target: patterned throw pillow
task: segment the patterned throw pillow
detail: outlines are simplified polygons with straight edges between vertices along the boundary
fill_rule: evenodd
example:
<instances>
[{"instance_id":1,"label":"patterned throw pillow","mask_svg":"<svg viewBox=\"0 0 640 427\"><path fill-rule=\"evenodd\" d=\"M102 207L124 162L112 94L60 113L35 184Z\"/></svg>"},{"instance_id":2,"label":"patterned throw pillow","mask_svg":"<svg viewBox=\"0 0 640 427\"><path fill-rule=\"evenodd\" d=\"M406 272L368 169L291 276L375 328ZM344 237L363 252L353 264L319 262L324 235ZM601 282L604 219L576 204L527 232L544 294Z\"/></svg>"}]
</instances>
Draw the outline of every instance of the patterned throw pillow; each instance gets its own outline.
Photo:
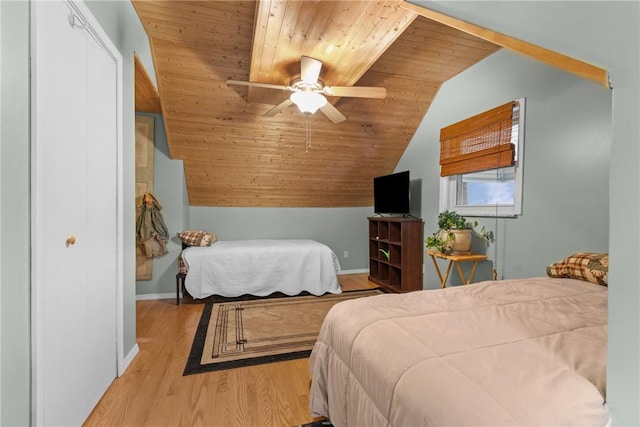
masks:
<instances>
[{"instance_id":1,"label":"patterned throw pillow","mask_svg":"<svg viewBox=\"0 0 640 427\"><path fill-rule=\"evenodd\" d=\"M178 235L183 244L189 246L209 246L217 241L217 236L213 233L207 232L200 230L188 230L177 234Z\"/></svg>"},{"instance_id":2,"label":"patterned throw pillow","mask_svg":"<svg viewBox=\"0 0 640 427\"><path fill-rule=\"evenodd\" d=\"M583 280L608 287L608 253L592 253L580 252L571 255L547 267L547 275L551 277L568 278Z\"/></svg>"}]
</instances>

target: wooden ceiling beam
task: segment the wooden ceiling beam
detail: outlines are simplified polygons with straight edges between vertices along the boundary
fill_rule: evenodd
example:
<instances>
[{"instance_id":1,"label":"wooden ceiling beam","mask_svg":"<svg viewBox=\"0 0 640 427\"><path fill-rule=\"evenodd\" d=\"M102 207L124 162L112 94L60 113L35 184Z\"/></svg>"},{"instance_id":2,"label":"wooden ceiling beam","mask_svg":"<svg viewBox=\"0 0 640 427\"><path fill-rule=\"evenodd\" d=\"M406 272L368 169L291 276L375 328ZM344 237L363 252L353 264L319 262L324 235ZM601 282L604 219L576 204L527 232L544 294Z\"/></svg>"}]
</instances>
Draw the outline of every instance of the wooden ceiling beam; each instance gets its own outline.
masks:
<instances>
[{"instance_id":1,"label":"wooden ceiling beam","mask_svg":"<svg viewBox=\"0 0 640 427\"><path fill-rule=\"evenodd\" d=\"M292 77L300 73L300 55L308 55L323 62L321 78L328 85L353 86L413 22L419 15L400 7L402 0L343 2L312 2L277 0L256 1L249 81L270 84L288 85ZM247 101L255 103L276 104L275 96L249 88Z\"/></svg>"},{"instance_id":2,"label":"wooden ceiling beam","mask_svg":"<svg viewBox=\"0 0 640 427\"><path fill-rule=\"evenodd\" d=\"M138 56L134 52L135 76L135 111L162 114L160 98L159 94L155 86L141 61Z\"/></svg>"},{"instance_id":3,"label":"wooden ceiling beam","mask_svg":"<svg viewBox=\"0 0 640 427\"><path fill-rule=\"evenodd\" d=\"M606 88L612 88L608 71L599 67L551 50L493 31L426 8L409 3L404 1L401 7L416 14L482 39L540 61L583 78L597 83Z\"/></svg>"}]
</instances>

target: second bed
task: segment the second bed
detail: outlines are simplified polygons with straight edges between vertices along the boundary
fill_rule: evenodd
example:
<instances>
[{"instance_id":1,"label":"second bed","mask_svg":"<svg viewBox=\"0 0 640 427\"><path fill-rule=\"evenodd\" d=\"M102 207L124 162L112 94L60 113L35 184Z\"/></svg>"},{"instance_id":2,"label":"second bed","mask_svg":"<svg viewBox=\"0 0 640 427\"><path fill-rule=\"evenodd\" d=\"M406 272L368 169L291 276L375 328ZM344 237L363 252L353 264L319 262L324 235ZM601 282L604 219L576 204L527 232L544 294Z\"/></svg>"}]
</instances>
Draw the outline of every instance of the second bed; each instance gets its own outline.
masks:
<instances>
[{"instance_id":1,"label":"second bed","mask_svg":"<svg viewBox=\"0 0 640 427\"><path fill-rule=\"evenodd\" d=\"M210 246L200 247L194 246L184 249L182 254L187 270L185 281L185 288L192 297L199 299L214 295L233 297L244 295L266 296L278 291L287 295L296 295L306 291L314 295L321 295L325 293L341 293L337 275L340 271L340 266L337 256L328 246L317 241L305 239L256 239L254 240L218 241Z\"/></svg>"}]
</instances>

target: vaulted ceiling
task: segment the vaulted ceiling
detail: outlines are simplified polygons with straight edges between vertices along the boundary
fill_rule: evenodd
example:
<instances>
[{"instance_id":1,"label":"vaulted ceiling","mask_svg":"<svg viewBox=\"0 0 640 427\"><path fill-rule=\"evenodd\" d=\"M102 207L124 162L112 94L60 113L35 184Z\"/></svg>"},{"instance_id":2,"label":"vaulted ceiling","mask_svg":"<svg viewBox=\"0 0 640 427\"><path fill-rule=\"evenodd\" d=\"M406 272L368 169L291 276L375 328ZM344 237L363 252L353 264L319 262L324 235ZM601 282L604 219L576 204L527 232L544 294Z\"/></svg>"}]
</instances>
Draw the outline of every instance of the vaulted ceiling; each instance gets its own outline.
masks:
<instances>
[{"instance_id":1,"label":"vaulted ceiling","mask_svg":"<svg viewBox=\"0 0 640 427\"><path fill-rule=\"evenodd\" d=\"M397 0L371 1L202 1L132 0L150 41L162 111L171 159L183 159L190 205L204 206L329 207L372 206L372 178L393 171L442 84L500 48L497 44L426 17L413 5ZM337 125L320 112L306 118L294 105L269 118L263 115L289 96L288 91L227 85L227 79L285 85L299 72L301 54L323 61L320 77L327 85L385 87L388 95L383 99L328 97L329 101L347 118Z\"/></svg>"}]
</instances>

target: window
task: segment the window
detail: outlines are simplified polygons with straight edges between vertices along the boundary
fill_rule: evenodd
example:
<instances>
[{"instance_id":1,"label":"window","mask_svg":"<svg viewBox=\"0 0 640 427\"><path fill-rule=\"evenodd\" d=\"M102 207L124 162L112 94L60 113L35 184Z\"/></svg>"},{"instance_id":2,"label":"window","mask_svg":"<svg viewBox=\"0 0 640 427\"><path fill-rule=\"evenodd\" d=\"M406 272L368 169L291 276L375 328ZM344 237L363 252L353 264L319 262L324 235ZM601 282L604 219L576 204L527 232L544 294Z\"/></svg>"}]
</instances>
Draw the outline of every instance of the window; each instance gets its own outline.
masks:
<instances>
[{"instance_id":1,"label":"window","mask_svg":"<svg viewBox=\"0 0 640 427\"><path fill-rule=\"evenodd\" d=\"M440 192L440 211L453 210L465 216L489 216L508 217L522 214L522 181L524 137L525 98L520 98L513 103L510 142L514 147L513 166L509 166L441 177Z\"/></svg>"}]
</instances>

